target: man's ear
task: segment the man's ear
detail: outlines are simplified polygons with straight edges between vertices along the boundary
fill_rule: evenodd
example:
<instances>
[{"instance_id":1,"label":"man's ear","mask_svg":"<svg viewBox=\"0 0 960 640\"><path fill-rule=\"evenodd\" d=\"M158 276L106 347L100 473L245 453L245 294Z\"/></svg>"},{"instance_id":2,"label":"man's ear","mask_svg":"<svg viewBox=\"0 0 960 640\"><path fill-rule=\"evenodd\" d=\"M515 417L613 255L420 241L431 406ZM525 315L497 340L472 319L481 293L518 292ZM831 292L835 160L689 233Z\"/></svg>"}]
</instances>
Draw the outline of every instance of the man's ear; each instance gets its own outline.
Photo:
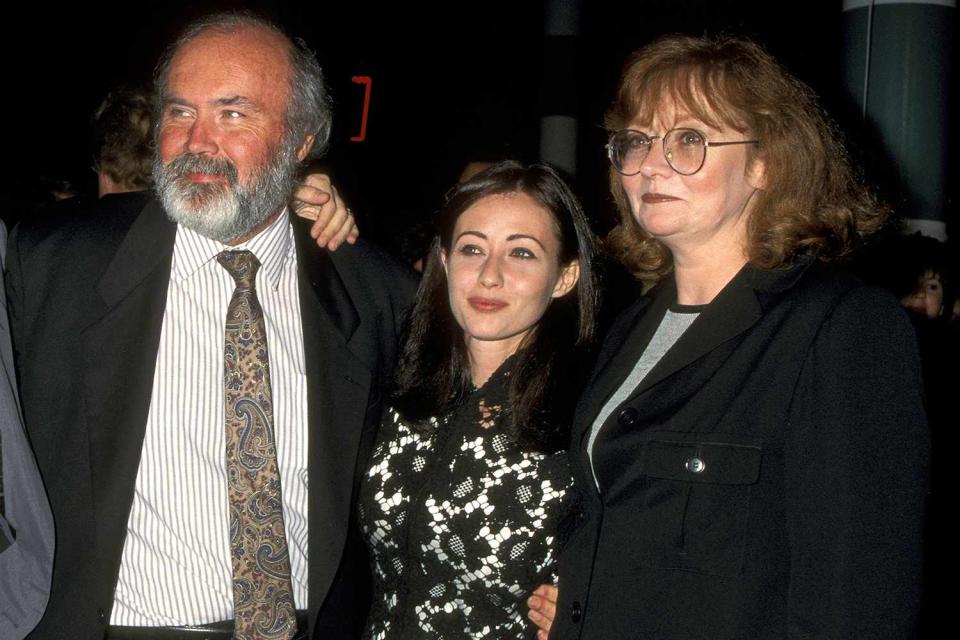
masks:
<instances>
[{"instance_id":1,"label":"man's ear","mask_svg":"<svg viewBox=\"0 0 960 640\"><path fill-rule=\"evenodd\" d=\"M298 161L302 161L306 158L313 146L315 139L315 135L311 135L307 135L303 143L297 152Z\"/></svg>"},{"instance_id":2,"label":"man's ear","mask_svg":"<svg viewBox=\"0 0 960 640\"><path fill-rule=\"evenodd\" d=\"M557 298L564 296L572 290L579 280L580 269L579 268L579 260L575 259L562 267L558 280L553 290L552 297Z\"/></svg>"}]
</instances>

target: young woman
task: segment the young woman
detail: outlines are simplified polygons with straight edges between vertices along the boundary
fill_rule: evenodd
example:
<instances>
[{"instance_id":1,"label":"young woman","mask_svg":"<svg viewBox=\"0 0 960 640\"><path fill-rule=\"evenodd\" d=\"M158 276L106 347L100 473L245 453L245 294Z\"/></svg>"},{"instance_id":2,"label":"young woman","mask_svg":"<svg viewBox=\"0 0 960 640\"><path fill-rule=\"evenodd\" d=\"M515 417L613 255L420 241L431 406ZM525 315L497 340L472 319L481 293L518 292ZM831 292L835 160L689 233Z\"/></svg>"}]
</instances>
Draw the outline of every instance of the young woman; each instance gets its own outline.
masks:
<instances>
[{"instance_id":1,"label":"young woman","mask_svg":"<svg viewBox=\"0 0 960 640\"><path fill-rule=\"evenodd\" d=\"M373 560L375 595L365 637L380 640L399 638L531 638L537 629L527 622L525 600L537 585L552 579L572 479L565 452L582 357L593 335L596 292L591 266L595 244L578 203L564 183L549 167L500 162L454 189L447 198L413 312L390 409L386 413L361 489L360 518Z\"/></svg>"}]
</instances>

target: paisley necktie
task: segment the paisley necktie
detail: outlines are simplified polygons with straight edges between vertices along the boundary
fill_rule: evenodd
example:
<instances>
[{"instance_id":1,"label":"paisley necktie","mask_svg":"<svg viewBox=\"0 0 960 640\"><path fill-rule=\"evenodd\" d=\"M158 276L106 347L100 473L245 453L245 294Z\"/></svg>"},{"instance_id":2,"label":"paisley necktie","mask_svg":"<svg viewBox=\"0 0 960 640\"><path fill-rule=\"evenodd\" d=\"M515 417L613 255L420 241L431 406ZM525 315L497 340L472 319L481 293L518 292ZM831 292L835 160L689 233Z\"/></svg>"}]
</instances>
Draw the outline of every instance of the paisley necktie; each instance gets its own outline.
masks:
<instances>
[{"instance_id":1,"label":"paisley necktie","mask_svg":"<svg viewBox=\"0 0 960 640\"><path fill-rule=\"evenodd\" d=\"M235 619L235 638L242 640L293 638L298 631L292 591L290 564L285 532L274 428L268 349L263 313L255 291L255 277L260 263L250 251L223 251L216 259L233 277L236 287L228 308L225 329L224 371L226 451Z\"/></svg>"}]
</instances>

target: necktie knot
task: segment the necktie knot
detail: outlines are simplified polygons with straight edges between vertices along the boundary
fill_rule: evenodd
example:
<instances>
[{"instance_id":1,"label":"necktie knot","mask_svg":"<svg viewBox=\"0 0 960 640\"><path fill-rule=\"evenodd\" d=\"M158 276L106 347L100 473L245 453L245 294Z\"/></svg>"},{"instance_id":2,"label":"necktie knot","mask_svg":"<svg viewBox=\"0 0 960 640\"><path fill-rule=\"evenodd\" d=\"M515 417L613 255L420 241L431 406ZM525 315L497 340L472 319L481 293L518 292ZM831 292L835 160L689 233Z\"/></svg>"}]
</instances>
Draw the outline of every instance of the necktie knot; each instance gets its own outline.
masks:
<instances>
[{"instance_id":1,"label":"necktie knot","mask_svg":"<svg viewBox=\"0 0 960 640\"><path fill-rule=\"evenodd\" d=\"M245 290L253 290L255 287L255 279L260 263L254 254L248 250L231 251L223 251L216 256L217 261L224 267L233 278L238 289Z\"/></svg>"}]
</instances>

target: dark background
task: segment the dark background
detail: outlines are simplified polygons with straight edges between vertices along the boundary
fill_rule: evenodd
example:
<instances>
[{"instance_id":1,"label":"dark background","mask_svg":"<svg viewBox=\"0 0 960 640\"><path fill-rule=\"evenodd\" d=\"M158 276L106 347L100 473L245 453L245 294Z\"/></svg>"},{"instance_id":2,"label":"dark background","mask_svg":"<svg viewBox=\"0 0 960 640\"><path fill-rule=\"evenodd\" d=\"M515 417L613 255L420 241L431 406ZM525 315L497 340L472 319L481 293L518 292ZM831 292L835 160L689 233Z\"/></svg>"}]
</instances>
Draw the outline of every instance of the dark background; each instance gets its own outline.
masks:
<instances>
[{"instance_id":1,"label":"dark background","mask_svg":"<svg viewBox=\"0 0 960 640\"><path fill-rule=\"evenodd\" d=\"M447 5L427 11L423 3L371 3L358 0L236 3L139 0L135 2L62 5L46 2L5 6L0 41L4 89L0 103L6 159L0 182L0 215L8 224L29 213L17 203L36 191L39 177L67 179L84 192L96 192L87 134L90 115L110 88L122 82L146 82L162 49L189 20L214 9L249 7L305 39L318 53L337 105L328 169L360 218L363 234L397 250L397 239L418 221L427 220L467 160L510 156L535 161L539 142L539 120L547 94L542 79L559 65L570 86L565 99L578 114L580 124L576 186L599 233L611 225L601 122L626 54L665 33L746 35L766 46L789 70L813 87L848 137L852 154L865 166L868 178L894 206L902 195L888 176L896 174L871 129L863 124L842 87L844 49L841 0L756 1L752 0L636 0L632 2L585 1L575 58L561 61L543 38L544 8L539 0L495 0ZM359 129L364 89L350 80L355 74L372 76L373 87L366 142L349 142ZM951 150L949 219L956 220L957 153ZM960 142L959 129L947 121L929 136L949 138L953 150ZM957 108L957 68L942 83ZM934 602L938 611L947 612L945 588Z\"/></svg>"},{"instance_id":2,"label":"dark background","mask_svg":"<svg viewBox=\"0 0 960 640\"><path fill-rule=\"evenodd\" d=\"M468 158L507 156L536 160L545 65L558 62L543 40L543 4L537 0L452 3L428 11L422 3L308 2L139 2L60 6L38 3L6 17L2 46L6 87L2 110L7 142L6 192L32 188L38 175L67 179L84 191L96 190L87 139L88 118L108 90L117 83L147 80L164 45L192 18L214 9L245 7L261 13L307 41L318 52L337 104L333 143L326 165L360 217L366 235L390 244L415 221L429 216ZM599 232L609 225L601 120L626 54L659 35L673 32L747 35L769 48L787 67L821 94L828 109L852 137L854 155L864 156L870 165L882 165L882 154L871 152L870 134L861 127L841 86L843 50L841 0L790 2L712 0L651 0L628 2L584 2L576 57L563 72L571 84L568 100L580 114L577 187ZM371 75L373 83L366 142L349 142L359 131L364 88L350 81L354 75ZM9 210L1 213L9 222L23 214ZM955 79L945 79L945 87L956 87Z\"/></svg>"}]
</instances>

